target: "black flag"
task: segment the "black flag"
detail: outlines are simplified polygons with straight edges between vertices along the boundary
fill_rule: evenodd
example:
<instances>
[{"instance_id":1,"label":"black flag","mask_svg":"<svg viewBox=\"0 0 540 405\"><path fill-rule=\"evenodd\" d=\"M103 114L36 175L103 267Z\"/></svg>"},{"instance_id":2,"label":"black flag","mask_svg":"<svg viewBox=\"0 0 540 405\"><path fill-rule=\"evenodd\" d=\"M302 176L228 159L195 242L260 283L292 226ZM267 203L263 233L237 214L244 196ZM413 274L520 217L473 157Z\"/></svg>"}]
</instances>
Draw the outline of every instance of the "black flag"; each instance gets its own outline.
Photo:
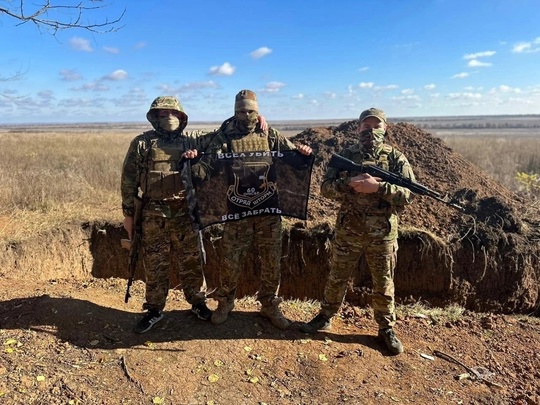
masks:
<instances>
[{"instance_id":1,"label":"black flag","mask_svg":"<svg viewBox=\"0 0 540 405\"><path fill-rule=\"evenodd\" d=\"M209 180L194 183L196 202L195 206L196 212L193 217L198 223L200 229L213 224L243 219L259 215L280 215L306 219L311 175L314 159L313 155L305 156L296 151L271 151L269 152L250 152L217 154L212 160L212 171Z\"/></svg>"}]
</instances>

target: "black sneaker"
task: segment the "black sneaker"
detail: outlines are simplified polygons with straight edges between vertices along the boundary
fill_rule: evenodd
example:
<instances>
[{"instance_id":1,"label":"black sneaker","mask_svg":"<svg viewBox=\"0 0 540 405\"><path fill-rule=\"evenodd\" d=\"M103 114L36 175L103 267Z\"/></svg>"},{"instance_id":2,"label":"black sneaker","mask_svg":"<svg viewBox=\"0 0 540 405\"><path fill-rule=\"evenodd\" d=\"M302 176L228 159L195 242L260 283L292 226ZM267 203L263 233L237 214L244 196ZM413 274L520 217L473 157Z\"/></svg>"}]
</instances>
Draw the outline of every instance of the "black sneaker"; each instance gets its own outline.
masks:
<instances>
[{"instance_id":1,"label":"black sneaker","mask_svg":"<svg viewBox=\"0 0 540 405\"><path fill-rule=\"evenodd\" d=\"M136 325L133 329L135 333L141 334L146 332L152 328L156 323L163 319L163 315L162 311L154 309L150 309L144 316Z\"/></svg>"},{"instance_id":2,"label":"black sneaker","mask_svg":"<svg viewBox=\"0 0 540 405\"><path fill-rule=\"evenodd\" d=\"M384 329L380 329L378 333L378 337L383 340L387 347L389 351L396 355L401 354L404 350L402 343L400 342L392 328L386 328Z\"/></svg>"},{"instance_id":3,"label":"black sneaker","mask_svg":"<svg viewBox=\"0 0 540 405\"><path fill-rule=\"evenodd\" d=\"M207 306L205 302L203 302L192 306L191 312L197 315L198 318L202 320L206 321L210 320L212 316L212 312Z\"/></svg>"},{"instance_id":4,"label":"black sneaker","mask_svg":"<svg viewBox=\"0 0 540 405\"><path fill-rule=\"evenodd\" d=\"M320 313L309 322L300 324L300 328L303 332L308 333L314 333L320 330L326 330L330 328L331 324L331 320L321 313Z\"/></svg>"}]
</instances>

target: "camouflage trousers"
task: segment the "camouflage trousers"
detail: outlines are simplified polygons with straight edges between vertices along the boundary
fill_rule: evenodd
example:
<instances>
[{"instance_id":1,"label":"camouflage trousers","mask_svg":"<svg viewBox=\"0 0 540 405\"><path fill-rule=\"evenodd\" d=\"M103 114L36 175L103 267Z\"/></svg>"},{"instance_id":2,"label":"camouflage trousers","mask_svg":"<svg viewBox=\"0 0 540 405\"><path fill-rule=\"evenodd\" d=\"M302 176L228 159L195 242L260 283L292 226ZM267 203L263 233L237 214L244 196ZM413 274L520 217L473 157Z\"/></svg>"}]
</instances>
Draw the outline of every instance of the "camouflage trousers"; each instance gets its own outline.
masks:
<instances>
[{"instance_id":1,"label":"camouflage trousers","mask_svg":"<svg viewBox=\"0 0 540 405\"><path fill-rule=\"evenodd\" d=\"M280 216L259 216L237 221L225 223L222 244L225 255L220 273L220 285L216 293L217 297L226 297L234 299L240 274L246 266L246 260L249 250L258 249L261 263L261 282L257 297L262 305L269 305L270 301L276 296L280 281L280 264L282 248L282 224Z\"/></svg>"},{"instance_id":2,"label":"camouflage trousers","mask_svg":"<svg viewBox=\"0 0 540 405\"><path fill-rule=\"evenodd\" d=\"M203 277L197 233L192 230L190 217L186 214L172 218L165 218L159 213L147 211L143 212L142 232L142 245L143 261L146 283L146 292L144 309L157 309L162 310L165 306L170 284L170 274L178 274L181 281L184 294L187 301L193 305L204 301L204 295L198 294L201 290L203 283Z\"/></svg>"},{"instance_id":3,"label":"camouflage trousers","mask_svg":"<svg viewBox=\"0 0 540 405\"><path fill-rule=\"evenodd\" d=\"M393 278L396 264L398 246L397 237L397 217L381 215L374 216L349 214L338 216L332 250L330 273L325 286L324 299L321 305L323 314L330 318L338 312L347 290L348 282L362 255L364 255L372 277L373 288L372 304L376 321L380 329L394 326L396 320L394 295L395 291Z\"/></svg>"}]
</instances>

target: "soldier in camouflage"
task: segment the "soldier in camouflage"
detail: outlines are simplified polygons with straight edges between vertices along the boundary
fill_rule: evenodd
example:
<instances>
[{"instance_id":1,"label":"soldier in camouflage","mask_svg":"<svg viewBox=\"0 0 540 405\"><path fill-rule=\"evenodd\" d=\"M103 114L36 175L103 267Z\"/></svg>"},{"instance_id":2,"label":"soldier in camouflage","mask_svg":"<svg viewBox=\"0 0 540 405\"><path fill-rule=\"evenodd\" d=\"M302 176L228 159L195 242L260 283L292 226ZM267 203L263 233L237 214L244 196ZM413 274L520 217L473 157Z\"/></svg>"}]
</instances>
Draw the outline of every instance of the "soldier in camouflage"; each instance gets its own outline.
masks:
<instances>
[{"instance_id":1,"label":"soldier in camouflage","mask_svg":"<svg viewBox=\"0 0 540 405\"><path fill-rule=\"evenodd\" d=\"M212 313L205 304L206 296L202 291L203 277L198 234L193 231L188 208L187 197L179 166L182 155L185 151L201 148L205 138L201 132L184 133L188 118L179 101L175 97L165 96L154 99L147 114L147 118L154 128L134 138L129 147L123 165L121 181L122 207L124 218L124 226L131 240L133 230L135 199L140 197L143 203L142 218L142 254L146 285L146 301L142 308L148 310L133 330L137 333L144 333L162 319L169 288L170 270L176 272L182 281L183 292L187 301L192 305L192 310L200 319L210 320Z\"/></svg>"},{"instance_id":2,"label":"soldier in camouflage","mask_svg":"<svg viewBox=\"0 0 540 405\"><path fill-rule=\"evenodd\" d=\"M325 286L324 297L319 314L308 323L301 324L301 328L306 334L330 328L332 317L338 312L346 292L348 280L363 254L372 276L373 288L372 303L376 321L379 327L378 336L393 354L403 353L403 346L392 329L396 323L393 279L396 263L398 227L398 214L404 206L412 202L412 193L406 188L390 184L367 174L341 172L334 168L328 168L321 186L323 196L341 201L341 206L338 212L332 249L330 273ZM342 151L340 155L362 165L375 165L414 181L415 177L407 158L401 152L384 142L387 125L387 120L384 112L374 107L362 112L359 118L359 143Z\"/></svg>"},{"instance_id":3,"label":"soldier in camouflage","mask_svg":"<svg viewBox=\"0 0 540 405\"><path fill-rule=\"evenodd\" d=\"M281 217L277 215L262 215L225 223L222 242L225 253L220 274L220 285L216 293L218 305L211 318L212 324L221 324L227 319L229 312L233 309L239 276L246 265L246 259L249 249L258 246L261 263L261 286L256 296L262 307L259 314L271 321L276 328L287 329L291 322L285 318L278 307L282 300L276 295L280 281L280 265L282 246L282 226ZM255 93L249 90L242 90L235 97L235 115L224 122L205 151L210 157L218 153L261 151L298 150L302 155L309 155L313 151L306 145L296 146L274 129L270 127L264 131L257 122L258 104ZM200 181L209 177L212 170L212 159L203 159L192 167L194 179Z\"/></svg>"}]
</instances>

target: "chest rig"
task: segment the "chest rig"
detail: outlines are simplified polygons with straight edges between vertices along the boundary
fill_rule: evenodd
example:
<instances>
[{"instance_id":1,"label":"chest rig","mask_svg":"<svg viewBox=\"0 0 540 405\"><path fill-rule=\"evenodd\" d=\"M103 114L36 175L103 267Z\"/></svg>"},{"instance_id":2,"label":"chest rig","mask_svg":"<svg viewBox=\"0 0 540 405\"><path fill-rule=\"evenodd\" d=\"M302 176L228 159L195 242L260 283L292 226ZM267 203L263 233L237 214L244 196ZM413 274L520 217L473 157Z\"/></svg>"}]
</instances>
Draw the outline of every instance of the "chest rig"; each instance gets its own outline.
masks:
<instances>
[{"instance_id":1,"label":"chest rig","mask_svg":"<svg viewBox=\"0 0 540 405\"><path fill-rule=\"evenodd\" d=\"M263 133L251 133L247 135L240 138L234 138L230 139L230 148L231 152L235 153L256 151L263 152L270 151L270 145L269 147L268 137Z\"/></svg>"},{"instance_id":2,"label":"chest rig","mask_svg":"<svg viewBox=\"0 0 540 405\"><path fill-rule=\"evenodd\" d=\"M368 194L357 193L353 194L349 194L347 198L356 211L358 208L365 214L377 214L390 213L392 209L391 205L386 201L380 198L378 193ZM357 163L368 166L370 165L377 166L387 171L391 170L390 169L389 155L392 151L392 147L389 145L383 144L380 150L372 154L368 154L360 149L352 149L350 159ZM360 173L353 172L350 176L354 176Z\"/></svg>"},{"instance_id":3,"label":"chest rig","mask_svg":"<svg viewBox=\"0 0 540 405\"><path fill-rule=\"evenodd\" d=\"M141 179L141 187L145 197L154 200L171 201L185 199L185 188L181 176L179 164L182 154L190 148L189 141L186 137L181 136L173 138L156 137L149 140L150 147L147 152L146 163L146 170Z\"/></svg>"}]
</instances>

